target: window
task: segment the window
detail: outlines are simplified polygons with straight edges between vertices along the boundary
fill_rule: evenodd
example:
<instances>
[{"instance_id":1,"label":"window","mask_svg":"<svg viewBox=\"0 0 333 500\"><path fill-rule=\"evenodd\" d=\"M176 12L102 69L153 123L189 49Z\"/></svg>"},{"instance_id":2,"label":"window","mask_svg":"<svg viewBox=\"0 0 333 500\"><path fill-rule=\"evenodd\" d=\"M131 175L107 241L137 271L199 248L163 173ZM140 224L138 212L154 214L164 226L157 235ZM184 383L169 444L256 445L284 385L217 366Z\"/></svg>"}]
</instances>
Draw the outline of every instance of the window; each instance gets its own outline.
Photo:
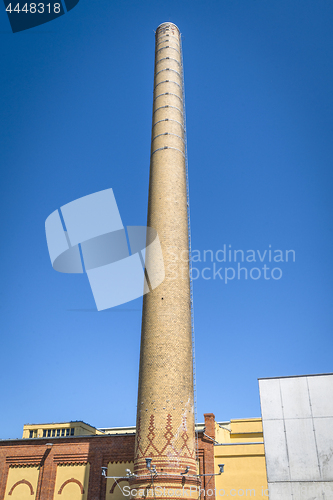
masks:
<instances>
[{"instance_id":1,"label":"window","mask_svg":"<svg viewBox=\"0 0 333 500\"><path fill-rule=\"evenodd\" d=\"M74 436L75 432L75 428L73 427L69 427L60 429L62 428L55 429L57 428L49 429L40 429L39 436L44 438L49 437L59 437L70 436ZM38 436L38 429L34 430L29 430L29 438L37 438Z\"/></svg>"}]
</instances>

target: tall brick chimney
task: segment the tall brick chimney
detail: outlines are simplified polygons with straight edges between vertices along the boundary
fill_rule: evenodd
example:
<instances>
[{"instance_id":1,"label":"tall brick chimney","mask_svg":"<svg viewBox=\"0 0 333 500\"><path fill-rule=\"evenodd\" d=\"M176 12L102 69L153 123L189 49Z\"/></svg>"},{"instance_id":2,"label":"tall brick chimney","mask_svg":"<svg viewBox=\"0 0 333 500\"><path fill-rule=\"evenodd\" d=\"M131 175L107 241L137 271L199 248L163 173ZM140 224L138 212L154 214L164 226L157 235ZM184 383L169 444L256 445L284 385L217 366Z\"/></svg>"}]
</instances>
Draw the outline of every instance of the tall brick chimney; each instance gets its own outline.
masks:
<instances>
[{"instance_id":1,"label":"tall brick chimney","mask_svg":"<svg viewBox=\"0 0 333 500\"><path fill-rule=\"evenodd\" d=\"M156 29L155 54L155 68L148 214L148 226L157 229L162 248L165 268L165 278L162 284L143 297L143 309L135 454L134 473L138 476L131 481L131 488L145 490L144 496L151 496L156 499L192 497L196 498L194 485L197 485L194 402L190 286L188 257L189 253L185 148L183 74L181 48L181 36L178 28L172 23L163 23ZM147 469L146 458L151 458L157 473L152 473Z\"/></svg>"}]
</instances>

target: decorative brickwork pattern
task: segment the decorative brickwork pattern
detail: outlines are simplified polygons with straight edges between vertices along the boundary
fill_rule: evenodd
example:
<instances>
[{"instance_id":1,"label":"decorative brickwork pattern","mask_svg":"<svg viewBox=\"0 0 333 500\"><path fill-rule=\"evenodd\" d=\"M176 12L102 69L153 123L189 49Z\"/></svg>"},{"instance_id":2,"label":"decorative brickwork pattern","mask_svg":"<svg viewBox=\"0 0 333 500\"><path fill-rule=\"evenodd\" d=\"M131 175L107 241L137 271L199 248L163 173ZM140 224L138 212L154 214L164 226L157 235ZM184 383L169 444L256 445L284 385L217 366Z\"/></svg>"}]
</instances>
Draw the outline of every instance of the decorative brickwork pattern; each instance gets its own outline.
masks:
<instances>
[{"instance_id":1,"label":"decorative brickwork pattern","mask_svg":"<svg viewBox=\"0 0 333 500\"><path fill-rule=\"evenodd\" d=\"M136 456L142 458L144 455L144 453L141 448L141 419L139 416L137 420L136 435Z\"/></svg>"},{"instance_id":2,"label":"decorative brickwork pattern","mask_svg":"<svg viewBox=\"0 0 333 500\"><path fill-rule=\"evenodd\" d=\"M44 454L37 454L33 456L25 455L15 455L7 456L6 459L6 463L11 466L14 467L38 466L41 464Z\"/></svg>"},{"instance_id":3,"label":"decorative brickwork pattern","mask_svg":"<svg viewBox=\"0 0 333 500\"><path fill-rule=\"evenodd\" d=\"M74 483L78 485L80 489L82 495L83 493L84 495L84 489L82 483L78 480L74 478L72 478L67 480L61 485L61 486L58 492L59 495L63 493L62 492L65 486L70 483Z\"/></svg>"},{"instance_id":4,"label":"decorative brickwork pattern","mask_svg":"<svg viewBox=\"0 0 333 500\"><path fill-rule=\"evenodd\" d=\"M30 494L33 495L34 495L34 492L32 484L28 481L24 479L18 481L13 485L8 494L8 495L12 495L13 491L18 485L22 484L26 484L30 489Z\"/></svg>"},{"instance_id":5,"label":"decorative brickwork pattern","mask_svg":"<svg viewBox=\"0 0 333 500\"><path fill-rule=\"evenodd\" d=\"M189 439L189 435L187 431L186 425L186 421L184 417L183 418L183 431L181 437L184 443L181 448L181 452L183 456L187 456L193 459L194 457L195 459L195 451L192 446L191 449L189 448L188 443Z\"/></svg>"},{"instance_id":6,"label":"decorative brickwork pattern","mask_svg":"<svg viewBox=\"0 0 333 500\"><path fill-rule=\"evenodd\" d=\"M83 453L61 453L55 454L53 458L54 462L60 465L80 464L84 464L88 462L89 450L87 446L87 450Z\"/></svg>"},{"instance_id":7,"label":"decorative brickwork pattern","mask_svg":"<svg viewBox=\"0 0 333 500\"><path fill-rule=\"evenodd\" d=\"M128 478L122 478L120 479L119 479L113 483L111 489L110 488L110 493L112 494L119 483L124 482L129 482Z\"/></svg>"},{"instance_id":8,"label":"decorative brickwork pattern","mask_svg":"<svg viewBox=\"0 0 333 500\"><path fill-rule=\"evenodd\" d=\"M172 430L172 417L169 413L167 417L166 431L164 435L166 442L165 446L163 447L161 451L161 455L165 452L168 446L170 446L172 447L171 441L174 436Z\"/></svg>"},{"instance_id":9,"label":"decorative brickwork pattern","mask_svg":"<svg viewBox=\"0 0 333 500\"><path fill-rule=\"evenodd\" d=\"M156 436L154 430L155 430L154 421L154 415L150 415L150 421L148 429L149 431L147 437L147 439L149 443L146 448L143 454L143 455L148 456L148 455L153 456L154 456L154 452L155 450L155 454L159 455L159 451L156 447L153 442Z\"/></svg>"}]
</instances>

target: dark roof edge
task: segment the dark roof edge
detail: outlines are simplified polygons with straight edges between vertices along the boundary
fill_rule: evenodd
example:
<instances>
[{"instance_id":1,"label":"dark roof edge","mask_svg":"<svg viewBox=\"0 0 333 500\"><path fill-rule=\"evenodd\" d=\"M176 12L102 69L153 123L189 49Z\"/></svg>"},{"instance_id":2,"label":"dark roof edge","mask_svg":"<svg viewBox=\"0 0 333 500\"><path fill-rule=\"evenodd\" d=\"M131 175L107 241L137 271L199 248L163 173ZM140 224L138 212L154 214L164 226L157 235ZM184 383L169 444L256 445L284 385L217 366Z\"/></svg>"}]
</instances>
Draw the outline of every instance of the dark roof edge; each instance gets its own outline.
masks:
<instances>
[{"instance_id":1,"label":"dark roof edge","mask_svg":"<svg viewBox=\"0 0 333 500\"><path fill-rule=\"evenodd\" d=\"M319 373L317 374L311 374L295 375L285 376L267 377L261 377L257 379L259 380L264 380L277 379L294 378L309 377L324 376L333 375L333 373Z\"/></svg>"},{"instance_id":2,"label":"dark roof edge","mask_svg":"<svg viewBox=\"0 0 333 500\"><path fill-rule=\"evenodd\" d=\"M0 446L5 443L14 444L12 443L31 445L35 443L41 445L44 443L42 442L55 444L59 443L70 442L73 440L81 439L104 438L121 437L128 436L126 437L134 436L134 434L126 433L122 434L118 434L82 435L78 436L58 437L51 438L53 437L45 438L46 437L38 438L18 438L0 439Z\"/></svg>"},{"instance_id":3,"label":"dark roof edge","mask_svg":"<svg viewBox=\"0 0 333 500\"><path fill-rule=\"evenodd\" d=\"M59 422L35 423L27 423L23 425L25 426L29 426L33 425L35 426L54 425L73 424L82 423L92 428L96 429L96 427L83 421L84 420L76 420L74 421Z\"/></svg>"}]
</instances>

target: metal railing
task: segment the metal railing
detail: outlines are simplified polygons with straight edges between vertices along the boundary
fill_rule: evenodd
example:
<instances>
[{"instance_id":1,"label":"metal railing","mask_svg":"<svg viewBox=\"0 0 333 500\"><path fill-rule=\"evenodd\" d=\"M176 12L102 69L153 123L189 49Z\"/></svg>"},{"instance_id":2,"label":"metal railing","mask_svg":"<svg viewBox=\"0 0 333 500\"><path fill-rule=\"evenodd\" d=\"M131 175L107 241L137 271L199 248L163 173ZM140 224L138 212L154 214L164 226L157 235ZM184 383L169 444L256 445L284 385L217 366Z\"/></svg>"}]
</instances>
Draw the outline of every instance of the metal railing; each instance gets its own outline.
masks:
<instances>
[{"instance_id":1,"label":"metal railing","mask_svg":"<svg viewBox=\"0 0 333 500\"><path fill-rule=\"evenodd\" d=\"M195 345L194 315L193 292L192 267L192 257L191 234L190 211L190 204L189 181L188 163L187 144L186 119L185 98L184 69L183 56L182 39L180 34L180 43L182 67L183 101L183 110L184 132L185 161L186 175L187 204L188 233L189 255L190 292L191 314L192 345L193 380L194 402L194 409L195 425L197 422L197 402L196 379ZM195 431L196 447L196 457L198 461L198 431Z\"/></svg>"}]
</instances>

